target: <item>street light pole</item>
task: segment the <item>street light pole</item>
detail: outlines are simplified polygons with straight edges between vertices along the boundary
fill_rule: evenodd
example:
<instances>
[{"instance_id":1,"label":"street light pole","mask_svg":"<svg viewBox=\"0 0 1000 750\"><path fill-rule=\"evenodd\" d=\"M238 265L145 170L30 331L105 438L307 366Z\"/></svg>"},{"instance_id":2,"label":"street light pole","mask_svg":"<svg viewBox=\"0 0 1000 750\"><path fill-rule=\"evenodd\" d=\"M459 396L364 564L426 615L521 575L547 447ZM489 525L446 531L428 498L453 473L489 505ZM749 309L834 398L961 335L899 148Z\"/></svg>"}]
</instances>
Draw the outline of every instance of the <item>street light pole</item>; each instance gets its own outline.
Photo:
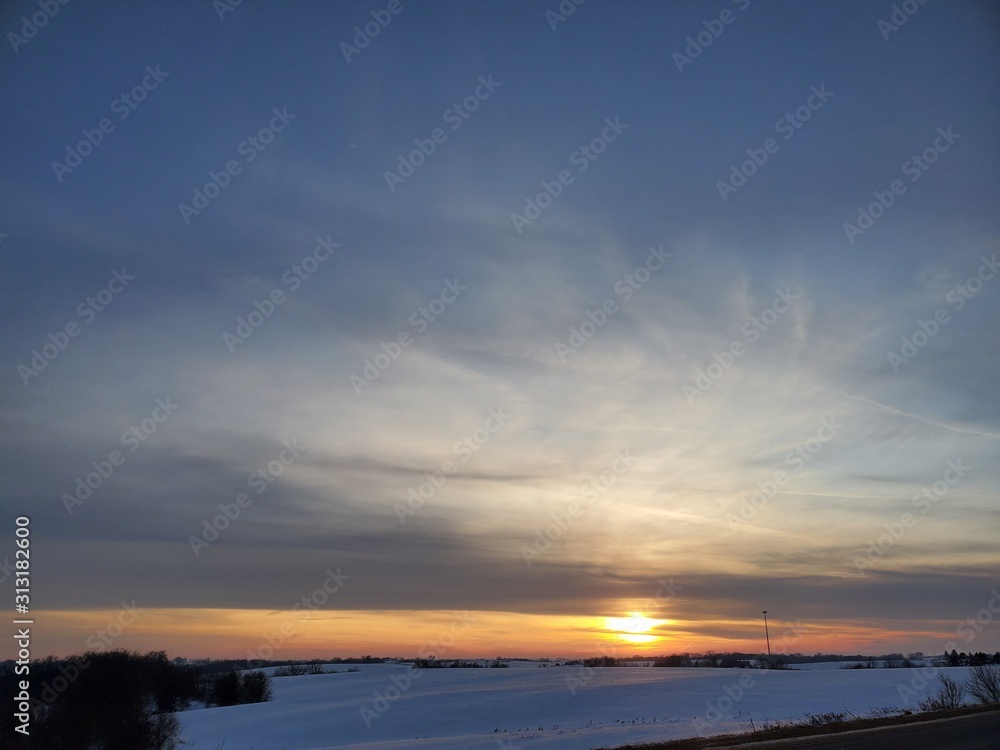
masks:
<instances>
[{"instance_id":1,"label":"street light pole","mask_svg":"<svg viewBox=\"0 0 1000 750\"><path fill-rule=\"evenodd\" d=\"M769 636L767 624L767 617L766 619L767 612L765 609L763 612L764 617L765 633L767 642L767 646L768 656L770 660L771 654L769 640Z\"/></svg>"}]
</instances>

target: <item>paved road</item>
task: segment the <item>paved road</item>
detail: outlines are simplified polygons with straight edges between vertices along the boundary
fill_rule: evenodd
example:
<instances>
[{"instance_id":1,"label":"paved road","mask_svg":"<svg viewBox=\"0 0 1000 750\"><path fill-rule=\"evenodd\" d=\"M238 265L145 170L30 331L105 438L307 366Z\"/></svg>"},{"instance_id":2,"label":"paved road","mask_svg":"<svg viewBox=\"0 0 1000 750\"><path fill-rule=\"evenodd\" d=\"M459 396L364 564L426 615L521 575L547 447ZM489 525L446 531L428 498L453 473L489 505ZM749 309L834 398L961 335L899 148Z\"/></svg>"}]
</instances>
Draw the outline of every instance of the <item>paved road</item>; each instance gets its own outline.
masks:
<instances>
[{"instance_id":1,"label":"paved road","mask_svg":"<svg viewBox=\"0 0 1000 750\"><path fill-rule=\"evenodd\" d=\"M1000 710L987 713L876 729L855 731L836 735L740 745L748 750L788 750L792 748L807 748L811 750L1000 750Z\"/></svg>"}]
</instances>

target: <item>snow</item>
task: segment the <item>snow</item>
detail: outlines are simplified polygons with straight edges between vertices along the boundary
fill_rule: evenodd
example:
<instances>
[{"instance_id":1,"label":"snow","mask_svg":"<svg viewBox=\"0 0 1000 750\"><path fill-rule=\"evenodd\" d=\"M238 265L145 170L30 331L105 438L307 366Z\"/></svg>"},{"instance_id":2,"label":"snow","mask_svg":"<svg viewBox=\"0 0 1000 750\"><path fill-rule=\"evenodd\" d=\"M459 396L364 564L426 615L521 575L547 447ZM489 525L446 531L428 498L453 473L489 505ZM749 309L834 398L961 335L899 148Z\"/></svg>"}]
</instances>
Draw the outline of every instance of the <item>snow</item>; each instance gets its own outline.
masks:
<instances>
[{"instance_id":1,"label":"snow","mask_svg":"<svg viewBox=\"0 0 1000 750\"><path fill-rule=\"evenodd\" d=\"M848 661L821 662L794 664L790 665L791 669L802 670L822 670L847 668L859 663L857 660L846 660ZM931 660L927 659L912 659L911 663L918 667L931 666ZM876 659L876 668L880 668L881 662Z\"/></svg>"},{"instance_id":2,"label":"snow","mask_svg":"<svg viewBox=\"0 0 1000 750\"><path fill-rule=\"evenodd\" d=\"M179 713L184 749L201 750L316 750L330 748L360 750L537 748L547 750L578 750L699 735L698 718L705 734L749 730L751 716L757 728L765 721L805 719L808 713L849 711L857 716L882 707L915 707L915 703L937 689L937 679L929 670L909 669L843 670L834 665L793 671L622 667L585 670L579 666L539 667L514 661L509 669L437 669L412 671L404 664L363 665L360 672L274 678L271 703L191 710ZM920 686L923 673L929 674L931 686L908 701L900 697L899 686ZM966 680L967 668L941 669L958 681ZM360 711L367 706L369 727Z\"/></svg>"}]
</instances>

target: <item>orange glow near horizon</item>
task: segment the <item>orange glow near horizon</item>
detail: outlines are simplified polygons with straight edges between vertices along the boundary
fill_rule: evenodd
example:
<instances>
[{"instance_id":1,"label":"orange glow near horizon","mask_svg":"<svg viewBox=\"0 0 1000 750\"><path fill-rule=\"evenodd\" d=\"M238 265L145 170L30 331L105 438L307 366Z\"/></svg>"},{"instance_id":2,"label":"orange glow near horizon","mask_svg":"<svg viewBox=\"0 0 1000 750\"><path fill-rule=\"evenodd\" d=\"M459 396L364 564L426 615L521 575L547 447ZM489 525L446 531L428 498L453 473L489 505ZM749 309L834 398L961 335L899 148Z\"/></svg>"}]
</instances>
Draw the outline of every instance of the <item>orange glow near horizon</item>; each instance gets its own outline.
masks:
<instances>
[{"instance_id":1,"label":"orange glow near horizon","mask_svg":"<svg viewBox=\"0 0 1000 750\"><path fill-rule=\"evenodd\" d=\"M487 611L460 613L445 611L299 611L195 609L145 609L127 617L122 611L53 611L36 613L36 657L59 656L116 648L140 651L165 651L171 657L284 659L365 655L396 656L434 655L439 658L547 657L552 658L584 657L606 652L619 656L739 651L758 654L765 649L762 624L752 619L659 619L634 610L621 616L545 615ZM801 625L771 624L771 645L775 653L883 653L894 651L932 650L954 636L954 623L883 623L858 621Z\"/></svg>"}]
</instances>

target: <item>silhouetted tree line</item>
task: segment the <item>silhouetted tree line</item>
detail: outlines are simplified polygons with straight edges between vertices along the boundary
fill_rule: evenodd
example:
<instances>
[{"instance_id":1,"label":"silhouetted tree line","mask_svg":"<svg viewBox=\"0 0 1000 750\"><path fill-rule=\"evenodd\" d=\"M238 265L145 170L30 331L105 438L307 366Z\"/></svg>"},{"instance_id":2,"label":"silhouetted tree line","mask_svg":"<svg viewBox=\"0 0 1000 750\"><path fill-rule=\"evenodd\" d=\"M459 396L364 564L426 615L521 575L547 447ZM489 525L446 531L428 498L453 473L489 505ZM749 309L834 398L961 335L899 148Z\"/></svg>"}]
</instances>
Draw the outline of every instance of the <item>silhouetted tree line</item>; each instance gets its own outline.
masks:
<instances>
[{"instance_id":1,"label":"silhouetted tree line","mask_svg":"<svg viewBox=\"0 0 1000 750\"><path fill-rule=\"evenodd\" d=\"M622 661L610 656L601 656L584 659L582 663L586 667L611 667L622 666Z\"/></svg>"},{"instance_id":2,"label":"silhouetted tree line","mask_svg":"<svg viewBox=\"0 0 1000 750\"><path fill-rule=\"evenodd\" d=\"M1000 652L991 655L984 652L968 653L962 652L960 653L953 649L950 653L946 653L941 657L933 660L935 665L952 667L965 666L975 667L989 665L1000 665ZM873 656L862 657L859 661L843 668L847 669L902 668L912 668L920 665L901 654L888 654L877 657Z\"/></svg>"},{"instance_id":3,"label":"silhouetted tree line","mask_svg":"<svg viewBox=\"0 0 1000 750\"><path fill-rule=\"evenodd\" d=\"M446 668L508 668L508 665L497 660L484 664L475 661L455 660L440 660L432 658L418 658L413 660L413 667L419 669Z\"/></svg>"},{"instance_id":4,"label":"silhouetted tree line","mask_svg":"<svg viewBox=\"0 0 1000 750\"><path fill-rule=\"evenodd\" d=\"M692 667L691 660L688 655L680 654L675 654L669 656L656 658L653 662L653 667Z\"/></svg>"},{"instance_id":5,"label":"silhouetted tree line","mask_svg":"<svg viewBox=\"0 0 1000 750\"><path fill-rule=\"evenodd\" d=\"M762 667L769 669L785 669L794 664L845 661L844 669L905 668L919 667L923 663L924 655L918 652L908 656L898 653L871 655L816 654L812 655L794 654L772 654L771 656L739 652L719 653L709 652L705 654L686 653L654 656L636 655L618 658L607 656L594 657L582 660L569 660L564 663L569 666L580 665L588 667L611 667L650 663L655 667L742 668ZM953 652L933 661L940 666L979 666L995 664L1000 665L1000 651L992 655L983 652L969 653L970 654Z\"/></svg>"},{"instance_id":6,"label":"silhouetted tree line","mask_svg":"<svg viewBox=\"0 0 1000 750\"><path fill-rule=\"evenodd\" d=\"M284 667L301 665L346 664L365 664L384 663L387 658L365 655L358 657L335 657L323 659L300 660L259 660L237 659L213 659L191 660L187 661L188 664L199 666L205 674L211 673L262 669L272 667Z\"/></svg>"},{"instance_id":7,"label":"silhouetted tree line","mask_svg":"<svg viewBox=\"0 0 1000 750\"><path fill-rule=\"evenodd\" d=\"M626 657L618 661L623 663L640 661L647 662L651 660L654 667L696 667L719 668L750 668L760 666L775 669L785 668L787 664L840 660L846 658L838 655L775 654L770 656L755 653L737 652L716 653L711 651L704 654L683 653L670 655Z\"/></svg>"},{"instance_id":8,"label":"silhouetted tree line","mask_svg":"<svg viewBox=\"0 0 1000 750\"><path fill-rule=\"evenodd\" d=\"M309 662L290 665L277 668L273 673L273 677L299 676L308 675L335 674L339 671L333 668L327 669L322 662ZM361 671L356 667L351 667L345 670L339 670L349 673Z\"/></svg>"},{"instance_id":9,"label":"silhouetted tree line","mask_svg":"<svg viewBox=\"0 0 1000 750\"><path fill-rule=\"evenodd\" d=\"M972 653L958 652L954 649L949 653L945 654L943 660L948 666L969 666L973 667L991 664L1000 665L1000 650L992 655L981 652Z\"/></svg>"},{"instance_id":10,"label":"silhouetted tree line","mask_svg":"<svg viewBox=\"0 0 1000 750\"><path fill-rule=\"evenodd\" d=\"M13 660L0 663L0 695L7 707L19 705L20 680L29 680L30 734L26 736L6 730L0 736L0 750L172 750L176 747L179 724L173 713L188 707L194 700L210 705L229 705L270 700L270 678L260 672L251 672L204 675L200 666L168 661L165 652L138 653L116 650L107 652L90 652L65 659L48 658L31 663L29 676L16 674Z\"/></svg>"},{"instance_id":11,"label":"silhouetted tree line","mask_svg":"<svg viewBox=\"0 0 1000 750\"><path fill-rule=\"evenodd\" d=\"M910 658L898 653L892 653L879 656L872 655L861 657L860 660L852 664L841 667L844 669L867 669L884 668L888 669L905 668L913 668L920 665L913 662Z\"/></svg>"},{"instance_id":12,"label":"silhouetted tree line","mask_svg":"<svg viewBox=\"0 0 1000 750\"><path fill-rule=\"evenodd\" d=\"M609 656L592 657L581 660L571 660L566 662L567 666L581 665L585 667L616 667L631 666L637 663L644 665L650 663L655 667L697 667L720 668L749 668L756 665L748 658L742 658L744 655L716 654L712 653L704 656L693 656L689 654L675 654L667 656L647 657L625 657L617 658Z\"/></svg>"}]
</instances>

